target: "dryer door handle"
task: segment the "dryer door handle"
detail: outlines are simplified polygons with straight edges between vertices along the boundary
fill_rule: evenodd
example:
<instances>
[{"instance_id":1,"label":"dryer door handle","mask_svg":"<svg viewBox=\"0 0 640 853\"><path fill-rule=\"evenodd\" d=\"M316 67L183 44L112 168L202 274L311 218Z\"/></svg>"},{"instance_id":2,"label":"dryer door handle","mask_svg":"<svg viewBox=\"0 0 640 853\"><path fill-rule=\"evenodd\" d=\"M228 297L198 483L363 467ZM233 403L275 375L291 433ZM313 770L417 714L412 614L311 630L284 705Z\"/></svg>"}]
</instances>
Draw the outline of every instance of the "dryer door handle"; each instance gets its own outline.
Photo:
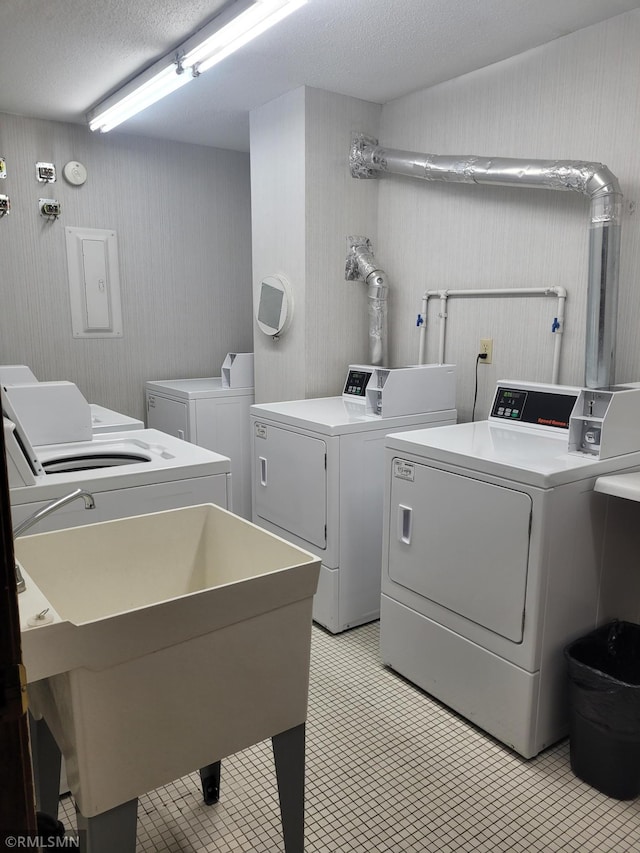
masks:
<instances>
[{"instance_id":1,"label":"dryer door handle","mask_svg":"<svg viewBox=\"0 0 640 853\"><path fill-rule=\"evenodd\" d=\"M397 530L398 540L403 543L409 545L411 544L412 524L412 508L401 504L398 505Z\"/></svg>"},{"instance_id":2,"label":"dryer door handle","mask_svg":"<svg viewBox=\"0 0 640 853\"><path fill-rule=\"evenodd\" d=\"M260 467L260 482L261 486L266 487L267 485L267 459L264 457L259 457Z\"/></svg>"}]
</instances>

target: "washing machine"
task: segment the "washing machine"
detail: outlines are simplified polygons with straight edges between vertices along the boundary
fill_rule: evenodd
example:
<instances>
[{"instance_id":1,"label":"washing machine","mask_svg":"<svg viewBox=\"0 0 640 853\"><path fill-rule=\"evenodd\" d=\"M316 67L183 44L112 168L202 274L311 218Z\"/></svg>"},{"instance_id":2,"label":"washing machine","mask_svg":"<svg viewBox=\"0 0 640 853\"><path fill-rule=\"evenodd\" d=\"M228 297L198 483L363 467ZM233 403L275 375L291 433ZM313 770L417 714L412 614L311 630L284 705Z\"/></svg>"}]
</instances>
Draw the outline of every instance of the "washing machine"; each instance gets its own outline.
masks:
<instances>
[{"instance_id":1,"label":"washing machine","mask_svg":"<svg viewBox=\"0 0 640 853\"><path fill-rule=\"evenodd\" d=\"M246 519L251 520L251 483L249 425L250 407L254 400L252 361L251 370L245 369L241 375L232 371L242 366L241 354L229 354L235 357L227 375L224 361L220 377L200 378L165 381L148 381L145 385L145 403L147 426L181 438L189 442L230 457L233 482L233 511Z\"/></svg>"},{"instance_id":2,"label":"washing machine","mask_svg":"<svg viewBox=\"0 0 640 853\"><path fill-rule=\"evenodd\" d=\"M255 405L251 406L252 521L321 557L320 580L313 607L313 619L333 633L379 618L384 467L384 440L387 432L456 423L454 365L429 365L390 369L353 365L349 368L342 396Z\"/></svg>"},{"instance_id":3,"label":"washing machine","mask_svg":"<svg viewBox=\"0 0 640 853\"><path fill-rule=\"evenodd\" d=\"M3 423L12 516L14 526L48 503L80 487L88 489L95 497L95 508L87 512L81 502L73 502L38 522L37 533L162 510L211 502L229 508L231 501L231 483L230 462L228 458L154 430L145 429L93 435L89 425L89 440L33 445L9 399L3 393Z\"/></svg>"},{"instance_id":4,"label":"washing machine","mask_svg":"<svg viewBox=\"0 0 640 853\"><path fill-rule=\"evenodd\" d=\"M497 387L488 421L389 434L386 439L383 561L379 648L384 663L528 759L568 733L568 710L564 646L606 621L638 610L637 545L630 525L621 523L620 506L593 488L599 476L640 469L640 390L624 387L602 390L502 381Z\"/></svg>"}]
</instances>

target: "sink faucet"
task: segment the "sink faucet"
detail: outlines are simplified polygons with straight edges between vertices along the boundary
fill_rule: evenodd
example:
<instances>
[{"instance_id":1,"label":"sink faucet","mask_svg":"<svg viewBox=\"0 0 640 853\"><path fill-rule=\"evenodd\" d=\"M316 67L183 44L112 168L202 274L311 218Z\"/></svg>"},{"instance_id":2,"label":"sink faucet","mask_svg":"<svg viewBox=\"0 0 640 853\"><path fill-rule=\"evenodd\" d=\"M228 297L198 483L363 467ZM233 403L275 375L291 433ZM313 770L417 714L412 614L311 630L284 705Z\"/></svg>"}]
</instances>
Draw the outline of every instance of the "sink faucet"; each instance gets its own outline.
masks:
<instances>
[{"instance_id":1,"label":"sink faucet","mask_svg":"<svg viewBox=\"0 0 640 853\"><path fill-rule=\"evenodd\" d=\"M38 510L16 526L13 530L13 535L14 539L36 524L41 520L58 509L77 499L82 498L84 501L86 509L92 509L96 506L93 495L82 488L79 488L69 494L53 501ZM18 593L24 591L26 585L18 564L16 563L15 570L16 568L17 589Z\"/></svg>"}]
</instances>

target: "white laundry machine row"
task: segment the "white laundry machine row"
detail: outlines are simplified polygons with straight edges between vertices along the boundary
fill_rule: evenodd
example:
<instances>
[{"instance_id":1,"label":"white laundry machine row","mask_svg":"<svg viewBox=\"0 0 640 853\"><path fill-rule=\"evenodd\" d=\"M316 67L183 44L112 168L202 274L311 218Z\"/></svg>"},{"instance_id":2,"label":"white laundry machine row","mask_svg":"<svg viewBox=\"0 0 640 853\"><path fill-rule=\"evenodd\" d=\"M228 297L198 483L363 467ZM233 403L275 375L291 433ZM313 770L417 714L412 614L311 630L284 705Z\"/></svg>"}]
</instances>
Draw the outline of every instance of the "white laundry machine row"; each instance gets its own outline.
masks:
<instances>
[{"instance_id":1,"label":"white laundry machine row","mask_svg":"<svg viewBox=\"0 0 640 853\"><path fill-rule=\"evenodd\" d=\"M637 543L617 517L619 506L593 488L600 475L640 469L640 391L621 388L603 392L558 386L499 382L488 421L392 434L387 437L380 648L383 662L528 759L568 733L567 677L562 649L571 641L609 619L637 614L639 601L629 602L638 570Z\"/></svg>"},{"instance_id":2,"label":"white laundry machine row","mask_svg":"<svg viewBox=\"0 0 640 853\"><path fill-rule=\"evenodd\" d=\"M251 476L249 452L250 445L249 430L249 410L254 401L254 388L249 386L241 387L229 386L223 377L216 377L161 381L150 381L145 384L145 402L147 426L224 455L230 457L233 482L233 512L251 521ZM251 375L243 380L253 382L252 370Z\"/></svg>"},{"instance_id":3,"label":"white laundry machine row","mask_svg":"<svg viewBox=\"0 0 640 853\"><path fill-rule=\"evenodd\" d=\"M252 514L253 522L322 557L318 590L314 598L313 619L334 634L379 618L384 470L384 443L387 432L456 423L454 365L426 365L413 368L388 369L351 366L342 396L255 405L251 407Z\"/></svg>"}]
</instances>

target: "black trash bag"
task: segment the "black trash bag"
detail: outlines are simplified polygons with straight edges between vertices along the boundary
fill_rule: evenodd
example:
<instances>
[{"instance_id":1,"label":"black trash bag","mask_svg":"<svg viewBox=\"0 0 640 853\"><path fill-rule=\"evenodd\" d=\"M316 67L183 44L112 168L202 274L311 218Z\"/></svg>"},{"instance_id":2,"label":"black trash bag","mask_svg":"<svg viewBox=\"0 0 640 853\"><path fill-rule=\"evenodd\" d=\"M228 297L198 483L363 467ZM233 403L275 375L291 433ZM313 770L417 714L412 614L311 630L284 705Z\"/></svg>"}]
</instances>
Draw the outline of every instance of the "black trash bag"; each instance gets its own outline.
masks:
<instances>
[{"instance_id":1,"label":"black trash bag","mask_svg":"<svg viewBox=\"0 0 640 853\"><path fill-rule=\"evenodd\" d=\"M620 733L634 733L640 731L640 625L627 622L616 621L598 629L568 646L565 652L569 665L569 673L572 683L579 689L572 694L572 706L575 711L606 729L610 728Z\"/></svg>"},{"instance_id":2,"label":"black trash bag","mask_svg":"<svg viewBox=\"0 0 640 853\"><path fill-rule=\"evenodd\" d=\"M569 666L570 692L570 743L571 765L577 776L607 795L621 799L632 799L640 794L640 625L622 621L615 621L568 645L564 652Z\"/></svg>"}]
</instances>

